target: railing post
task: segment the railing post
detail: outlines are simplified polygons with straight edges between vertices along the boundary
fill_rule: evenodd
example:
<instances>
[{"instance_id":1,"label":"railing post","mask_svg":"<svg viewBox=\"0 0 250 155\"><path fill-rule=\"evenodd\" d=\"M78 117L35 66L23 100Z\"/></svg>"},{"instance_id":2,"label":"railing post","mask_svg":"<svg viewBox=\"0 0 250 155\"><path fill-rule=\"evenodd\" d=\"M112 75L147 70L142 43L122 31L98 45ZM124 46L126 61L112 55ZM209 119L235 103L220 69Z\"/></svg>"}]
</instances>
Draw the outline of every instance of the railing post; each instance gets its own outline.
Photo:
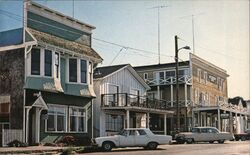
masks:
<instances>
[{"instance_id":1,"label":"railing post","mask_svg":"<svg viewBox=\"0 0 250 155\"><path fill-rule=\"evenodd\" d=\"M101 94L101 106L104 106L104 100L103 97L104 99L104 94Z\"/></svg>"},{"instance_id":2,"label":"railing post","mask_svg":"<svg viewBox=\"0 0 250 155\"><path fill-rule=\"evenodd\" d=\"M125 95L125 106L128 106L128 96L126 92Z\"/></svg>"},{"instance_id":3,"label":"railing post","mask_svg":"<svg viewBox=\"0 0 250 155\"><path fill-rule=\"evenodd\" d=\"M116 94L113 94L113 103L112 107L115 106L116 106L116 102L115 97Z\"/></svg>"}]
</instances>

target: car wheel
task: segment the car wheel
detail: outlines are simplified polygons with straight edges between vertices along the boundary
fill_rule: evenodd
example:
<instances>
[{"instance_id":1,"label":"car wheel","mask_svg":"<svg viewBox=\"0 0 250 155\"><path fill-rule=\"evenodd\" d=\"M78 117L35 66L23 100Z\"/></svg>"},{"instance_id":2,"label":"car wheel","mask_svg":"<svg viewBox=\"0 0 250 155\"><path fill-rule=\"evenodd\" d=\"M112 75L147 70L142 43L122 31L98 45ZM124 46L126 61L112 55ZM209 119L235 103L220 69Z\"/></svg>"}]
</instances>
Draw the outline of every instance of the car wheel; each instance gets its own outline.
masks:
<instances>
[{"instance_id":1,"label":"car wheel","mask_svg":"<svg viewBox=\"0 0 250 155\"><path fill-rule=\"evenodd\" d=\"M113 147L113 144L110 142L104 142L102 146L102 149L105 151L111 151Z\"/></svg>"},{"instance_id":2,"label":"car wheel","mask_svg":"<svg viewBox=\"0 0 250 155\"><path fill-rule=\"evenodd\" d=\"M224 142L224 140L218 140L218 143L223 144Z\"/></svg>"},{"instance_id":3,"label":"car wheel","mask_svg":"<svg viewBox=\"0 0 250 155\"><path fill-rule=\"evenodd\" d=\"M147 147L147 148L151 150L155 150L157 148L158 144L155 142L150 142Z\"/></svg>"},{"instance_id":4,"label":"car wheel","mask_svg":"<svg viewBox=\"0 0 250 155\"><path fill-rule=\"evenodd\" d=\"M241 136L241 141L245 141L246 139L246 137L244 135L242 138Z\"/></svg>"},{"instance_id":5,"label":"car wheel","mask_svg":"<svg viewBox=\"0 0 250 155\"><path fill-rule=\"evenodd\" d=\"M214 141L209 141L210 144L214 143Z\"/></svg>"},{"instance_id":6,"label":"car wheel","mask_svg":"<svg viewBox=\"0 0 250 155\"><path fill-rule=\"evenodd\" d=\"M186 140L187 144L192 144L193 143L193 139L189 138L187 139Z\"/></svg>"}]
</instances>

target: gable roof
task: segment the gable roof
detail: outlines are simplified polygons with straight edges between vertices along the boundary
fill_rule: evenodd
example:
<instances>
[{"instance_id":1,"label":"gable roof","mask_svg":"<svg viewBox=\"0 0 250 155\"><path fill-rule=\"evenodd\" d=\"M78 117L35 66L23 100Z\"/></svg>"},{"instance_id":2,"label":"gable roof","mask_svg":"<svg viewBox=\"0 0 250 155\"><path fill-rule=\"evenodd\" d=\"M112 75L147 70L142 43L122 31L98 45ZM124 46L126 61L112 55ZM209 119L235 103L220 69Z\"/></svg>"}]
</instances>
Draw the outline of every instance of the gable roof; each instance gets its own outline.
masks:
<instances>
[{"instance_id":1,"label":"gable roof","mask_svg":"<svg viewBox=\"0 0 250 155\"><path fill-rule=\"evenodd\" d=\"M239 105L240 101L241 101L243 107L246 107L246 102L242 97L238 96L237 97L231 98L228 99L228 102L234 105Z\"/></svg>"},{"instance_id":2,"label":"gable roof","mask_svg":"<svg viewBox=\"0 0 250 155\"><path fill-rule=\"evenodd\" d=\"M94 79L96 79L103 78L115 72L124 67L128 65L129 64L123 64L121 65L109 66L99 67L94 70L94 76L93 74Z\"/></svg>"},{"instance_id":3,"label":"gable roof","mask_svg":"<svg viewBox=\"0 0 250 155\"><path fill-rule=\"evenodd\" d=\"M123 69L127 68L130 73L144 86L148 91L150 88L147 84L138 74L133 68L130 64L123 64L121 65L109 66L99 67L94 70L94 75L93 75L95 80L100 79L102 79L112 75L117 72L118 72Z\"/></svg>"}]
</instances>

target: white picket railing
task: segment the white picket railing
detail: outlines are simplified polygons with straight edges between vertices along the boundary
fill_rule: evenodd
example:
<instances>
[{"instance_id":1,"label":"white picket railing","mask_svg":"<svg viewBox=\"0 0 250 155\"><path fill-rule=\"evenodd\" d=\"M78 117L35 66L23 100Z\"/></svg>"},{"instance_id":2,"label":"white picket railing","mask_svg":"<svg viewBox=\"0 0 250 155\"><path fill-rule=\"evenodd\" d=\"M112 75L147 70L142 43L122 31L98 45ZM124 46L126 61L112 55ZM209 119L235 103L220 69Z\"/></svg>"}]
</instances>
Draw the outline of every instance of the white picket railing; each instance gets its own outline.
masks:
<instances>
[{"instance_id":1,"label":"white picket railing","mask_svg":"<svg viewBox=\"0 0 250 155\"><path fill-rule=\"evenodd\" d=\"M2 146L8 146L6 145L14 140L17 140L23 142L24 142L23 135L23 130L15 129L2 129Z\"/></svg>"}]
</instances>

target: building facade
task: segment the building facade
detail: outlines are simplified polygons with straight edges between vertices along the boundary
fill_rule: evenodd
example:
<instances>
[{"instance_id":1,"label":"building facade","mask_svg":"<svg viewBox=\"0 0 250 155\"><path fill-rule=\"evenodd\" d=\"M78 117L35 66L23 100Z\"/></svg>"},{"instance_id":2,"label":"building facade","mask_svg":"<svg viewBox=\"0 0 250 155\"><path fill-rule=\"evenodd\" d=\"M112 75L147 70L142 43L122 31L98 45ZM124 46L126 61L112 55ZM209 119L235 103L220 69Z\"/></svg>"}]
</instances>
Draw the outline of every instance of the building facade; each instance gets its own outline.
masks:
<instances>
[{"instance_id":1,"label":"building facade","mask_svg":"<svg viewBox=\"0 0 250 155\"><path fill-rule=\"evenodd\" d=\"M244 110L234 110L227 101L228 100L227 89L227 79L228 75L226 71L199 57L190 53L189 61L179 62L179 91L180 131L188 131L195 126L213 126L223 131L232 131L232 119L240 114L245 116L250 114ZM151 97L166 100L171 110L175 110L175 114L170 118L167 119L168 130L168 134L170 134L176 130L176 67L176 63L166 63L168 64L163 64L144 66L133 67L143 79L150 85L151 89L148 93Z\"/></svg>"},{"instance_id":2,"label":"building facade","mask_svg":"<svg viewBox=\"0 0 250 155\"><path fill-rule=\"evenodd\" d=\"M24 27L20 29L5 32L1 32L5 38L1 40L0 57L1 61L0 68L1 81L0 82L0 93L1 117L1 128L22 130L23 141L32 144L44 142L55 142L65 135L70 135L75 137L83 143L89 142L92 135L92 100L95 96L93 88L93 67L103 60L91 47L91 39L92 31L96 27L89 25L33 2L28 1L24 3Z\"/></svg>"},{"instance_id":3,"label":"building facade","mask_svg":"<svg viewBox=\"0 0 250 155\"><path fill-rule=\"evenodd\" d=\"M99 67L95 69L94 76L94 88L97 97L94 100L94 123L95 137L102 136L112 135L117 133L124 128L133 128L150 127L153 132L157 132L157 129L166 134L166 122L162 121L165 119L155 120L155 118L165 118L173 112L166 110L166 102L158 100L152 100L148 99L146 95L148 89L151 89L129 64L124 65L111 66L103 67ZM161 124L162 128L153 128L151 127L156 124Z\"/></svg>"}]
</instances>

